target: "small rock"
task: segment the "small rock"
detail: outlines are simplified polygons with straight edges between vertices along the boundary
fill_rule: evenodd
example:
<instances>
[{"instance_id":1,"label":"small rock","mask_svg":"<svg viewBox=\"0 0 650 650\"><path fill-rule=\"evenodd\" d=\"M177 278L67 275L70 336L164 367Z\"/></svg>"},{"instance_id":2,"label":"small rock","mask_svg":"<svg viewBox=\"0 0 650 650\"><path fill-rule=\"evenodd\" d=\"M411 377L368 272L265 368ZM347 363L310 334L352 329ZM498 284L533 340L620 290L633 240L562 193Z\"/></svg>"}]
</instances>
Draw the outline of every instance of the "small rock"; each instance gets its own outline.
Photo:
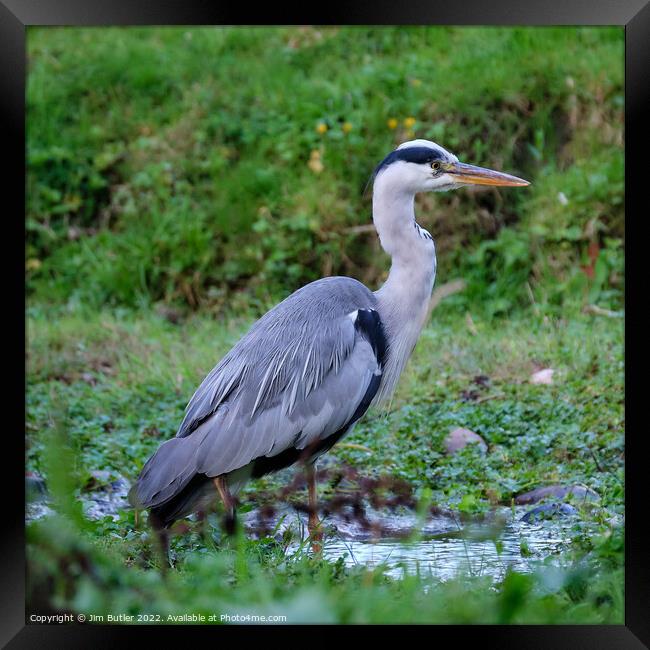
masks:
<instances>
[{"instance_id":1,"label":"small rock","mask_svg":"<svg viewBox=\"0 0 650 650\"><path fill-rule=\"evenodd\" d=\"M478 444L482 453L486 453L488 448L486 443L482 437L471 430L459 427L451 431L445 439L443 444L448 454L453 454L455 453L469 444Z\"/></svg>"},{"instance_id":2,"label":"small rock","mask_svg":"<svg viewBox=\"0 0 650 650\"><path fill-rule=\"evenodd\" d=\"M553 377L555 370L550 368L546 368L538 371L532 374L529 379L530 383L535 384L544 384L548 385L553 384Z\"/></svg>"},{"instance_id":3,"label":"small rock","mask_svg":"<svg viewBox=\"0 0 650 650\"><path fill-rule=\"evenodd\" d=\"M517 496L514 500L516 505L524 505L536 503L547 497L552 497L560 499L564 499L566 496L571 495L581 500L587 500L591 501L599 499L599 495L593 490L587 487L579 485L568 486L555 485L539 488Z\"/></svg>"},{"instance_id":4,"label":"small rock","mask_svg":"<svg viewBox=\"0 0 650 650\"><path fill-rule=\"evenodd\" d=\"M560 502L555 502L539 506L523 515L520 520L525 523L532 523L541 520L552 519L558 516L571 516L576 515L578 511L574 507L569 504Z\"/></svg>"}]
</instances>

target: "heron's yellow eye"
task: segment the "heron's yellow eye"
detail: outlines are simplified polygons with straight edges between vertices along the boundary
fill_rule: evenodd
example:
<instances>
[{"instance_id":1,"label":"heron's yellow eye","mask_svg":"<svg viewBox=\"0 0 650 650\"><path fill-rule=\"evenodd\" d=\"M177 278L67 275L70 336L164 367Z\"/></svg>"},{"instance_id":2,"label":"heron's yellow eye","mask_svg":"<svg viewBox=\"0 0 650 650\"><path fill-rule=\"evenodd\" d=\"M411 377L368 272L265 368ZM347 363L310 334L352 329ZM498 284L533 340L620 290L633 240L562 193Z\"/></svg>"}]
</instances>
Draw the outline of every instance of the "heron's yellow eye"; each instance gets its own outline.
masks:
<instances>
[{"instance_id":1,"label":"heron's yellow eye","mask_svg":"<svg viewBox=\"0 0 650 650\"><path fill-rule=\"evenodd\" d=\"M431 168L435 171L439 171L441 167L441 163L437 161L431 163Z\"/></svg>"}]
</instances>

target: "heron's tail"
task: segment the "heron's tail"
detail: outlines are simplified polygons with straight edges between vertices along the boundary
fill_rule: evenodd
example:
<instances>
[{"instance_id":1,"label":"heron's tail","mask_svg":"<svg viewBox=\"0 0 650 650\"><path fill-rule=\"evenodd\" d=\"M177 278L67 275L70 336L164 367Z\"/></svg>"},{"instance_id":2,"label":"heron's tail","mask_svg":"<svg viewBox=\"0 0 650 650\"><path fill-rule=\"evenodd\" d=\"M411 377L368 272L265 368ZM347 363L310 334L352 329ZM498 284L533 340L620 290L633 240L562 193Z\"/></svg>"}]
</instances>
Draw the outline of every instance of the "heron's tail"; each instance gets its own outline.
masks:
<instances>
[{"instance_id":1,"label":"heron's tail","mask_svg":"<svg viewBox=\"0 0 650 650\"><path fill-rule=\"evenodd\" d=\"M213 498L216 490L211 479L205 475L197 472L195 464L197 440L187 437L185 438L174 438L163 443L145 465L129 492L128 497L130 503L137 508L149 508L151 512L151 522L155 528L168 528L174 521L200 509L203 502Z\"/></svg>"}]
</instances>

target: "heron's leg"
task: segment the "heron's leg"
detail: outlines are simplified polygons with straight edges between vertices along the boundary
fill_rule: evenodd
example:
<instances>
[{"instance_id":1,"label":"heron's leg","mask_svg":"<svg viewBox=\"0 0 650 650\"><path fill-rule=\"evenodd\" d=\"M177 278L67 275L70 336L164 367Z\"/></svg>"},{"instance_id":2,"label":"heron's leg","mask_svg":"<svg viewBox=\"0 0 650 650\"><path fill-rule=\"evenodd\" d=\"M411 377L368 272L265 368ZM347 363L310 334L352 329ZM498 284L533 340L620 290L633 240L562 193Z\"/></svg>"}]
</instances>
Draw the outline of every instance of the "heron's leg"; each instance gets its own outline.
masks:
<instances>
[{"instance_id":1,"label":"heron's leg","mask_svg":"<svg viewBox=\"0 0 650 650\"><path fill-rule=\"evenodd\" d=\"M165 575L168 568L173 566L169 554L169 531L164 526L162 522L154 512L150 512L149 519L158 541L161 558L161 567L163 575Z\"/></svg>"},{"instance_id":2,"label":"heron's leg","mask_svg":"<svg viewBox=\"0 0 650 650\"><path fill-rule=\"evenodd\" d=\"M228 486L226 478L223 476L218 476L212 479L222 500L226 511L225 526L227 533L231 535L235 532L235 503Z\"/></svg>"},{"instance_id":3,"label":"heron's leg","mask_svg":"<svg viewBox=\"0 0 650 650\"><path fill-rule=\"evenodd\" d=\"M168 568L173 566L169 554L169 534L167 530L163 529L158 532L161 555L163 560L161 565L162 567L163 574L166 574Z\"/></svg>"},{"instance_id":4,"label":"heron's leg","mask_svg":"<svg viewBox=\"0 0 650 650\"><path fill-rule=\"evenodd\" d=\"M309 509L308 528L312 542L312 550L316 553L322 552L322 532L320 528L320 523L318 519L318 500L317 495L316 472L313 464L306 464L308 491L308 503Z\"/></svg>"}]
</instances>

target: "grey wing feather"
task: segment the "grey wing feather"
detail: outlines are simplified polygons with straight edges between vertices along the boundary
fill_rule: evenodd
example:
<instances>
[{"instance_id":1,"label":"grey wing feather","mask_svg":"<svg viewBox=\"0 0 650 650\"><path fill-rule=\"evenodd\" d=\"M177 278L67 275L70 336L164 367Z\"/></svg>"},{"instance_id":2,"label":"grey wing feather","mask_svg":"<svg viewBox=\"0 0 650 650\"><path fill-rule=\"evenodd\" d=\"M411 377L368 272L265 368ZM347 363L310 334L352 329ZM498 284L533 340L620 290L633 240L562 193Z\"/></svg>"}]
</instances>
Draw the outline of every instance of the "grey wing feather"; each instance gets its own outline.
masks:
<instances>
[{"instance_id":1,"label":"grey wing feather","mask_svg":"<svg viewBox=\"0 0 650 650\"><path fill-rule=\"evenodd\" d=\"M235 400L238 404L240 413L252 419L257 412L273 406L281 395L287 414L292 411L297 401L303 399L321 383L326 373L332 370L337 371L354 346L355 334L353 321L344 317L356 310L376 308L376 298L364 285L350 278L332 277L314 282L297 291L264 315L204 379L189 402L177 436L186 437L205 420L213 415L224 400Z\"/></svg>"},{"instance_id":2,"label":"grey wing feather","mask_svg":"<svg viewBox=\"0 0 650 650\"><path fill-rule=\"evenodd\" d=\"M211 431L203 437L198 449L198 472L213 476L235 470L262 456L272 456L290 447L301 449L340 430L350 421L378 369L378 363L371 346L366 341L359 341L339 373L329 372L323 382L304 399L298 403L289 415L285 414L283 401L262 411L252 420L237 418L232 410L223 419L218 415L202 424L197 433L204 426Z\"/></svg>"},{"instance_id":3,"label":"grey wing feather","mask_svg":"<svg viewBox=\"0 0 650 650\"><path fill-rule=\"evenodd\" d=\"M160 504L171 498L198 473L215 476L236 470L262 456L273 456L291 447L303 449L311 443L334 433L349 422L380 372L376 351L355 327L354 314L360 310L376 310L375 295L354 279L335 277L314 282L297 291L264 315L203 380L188 404L185 415L175 438L163 444L143 468L134 499L144 505Z\"/></svg>"}]
</instances>

